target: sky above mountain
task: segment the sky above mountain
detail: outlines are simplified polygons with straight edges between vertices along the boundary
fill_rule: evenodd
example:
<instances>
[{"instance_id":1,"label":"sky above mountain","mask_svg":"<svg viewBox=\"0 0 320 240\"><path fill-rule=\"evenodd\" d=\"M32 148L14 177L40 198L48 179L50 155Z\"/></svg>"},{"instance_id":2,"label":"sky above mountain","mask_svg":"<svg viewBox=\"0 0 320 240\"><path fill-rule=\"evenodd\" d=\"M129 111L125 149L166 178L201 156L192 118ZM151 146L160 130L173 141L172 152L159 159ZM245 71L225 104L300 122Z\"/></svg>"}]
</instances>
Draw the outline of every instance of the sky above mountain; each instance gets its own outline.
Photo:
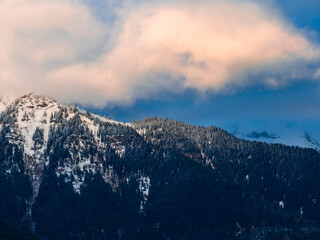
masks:
<instances>
[{"instance_id":1,"label":"sky above mountain","mask_svg":"<svg viewBox=\"0 0 320 240\"><path fill-rule=\"evenodd\" d=\"M94 0L90 1L63 0L1 0L0 5L0 27L1 31L0 46L0 94L35 92L52 96L61 101L80 104L86 108L98 113L109 115L123 121L143 118L150 115L165 116L196 124L208 125L215 124L235 131L240 127L250 128L251 125L263 126L281 121L286 125L299 122L309 127L315 125L320 117L319 103L320 97L319 81L320 77L320 3L314 0L226 1L179 1Z\"/></svg>"}]
</instances>

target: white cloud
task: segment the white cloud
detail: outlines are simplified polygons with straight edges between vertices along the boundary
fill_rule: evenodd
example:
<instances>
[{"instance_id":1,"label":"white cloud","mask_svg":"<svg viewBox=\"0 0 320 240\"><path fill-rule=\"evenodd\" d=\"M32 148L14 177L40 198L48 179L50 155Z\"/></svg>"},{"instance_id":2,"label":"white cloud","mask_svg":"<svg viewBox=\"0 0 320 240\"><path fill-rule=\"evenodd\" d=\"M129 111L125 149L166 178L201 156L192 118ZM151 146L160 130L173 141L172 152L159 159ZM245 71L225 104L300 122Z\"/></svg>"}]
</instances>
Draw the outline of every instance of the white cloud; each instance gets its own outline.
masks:
<instances>
[{"instance_id":1,"label":"white cloud","mask_svg":"<svg viewBox=\"0 0 320 240\"><path fill-rule=\"evenodd\" d=\"M257 3L247 2L239 3L228 1L211 3L204 1L197 4L179 2L175 3L129 4L118 12L118 22L113 29L109 29L95 18L85 6L75 1L3 0L0 4L0 26L2 38L0 38L0 83L2 87L0 93L11 91L35 91L54 96L67 101L100 106L114 102L129 103L138 98L151 98L160 91L171 90L182 91L186 88L193 88L203 91L226 91L231 88L260 84L273 87L278 87L303 78L313 78L316 70L308 69L308 63L320 61L320 48L308 40L301 32L271 10ZM111 40L107 41L106 34L111 35ZM103 52L97 55L97 49ZM106 40L102 48L102 40Z\"/></svg>"}]
</instances>

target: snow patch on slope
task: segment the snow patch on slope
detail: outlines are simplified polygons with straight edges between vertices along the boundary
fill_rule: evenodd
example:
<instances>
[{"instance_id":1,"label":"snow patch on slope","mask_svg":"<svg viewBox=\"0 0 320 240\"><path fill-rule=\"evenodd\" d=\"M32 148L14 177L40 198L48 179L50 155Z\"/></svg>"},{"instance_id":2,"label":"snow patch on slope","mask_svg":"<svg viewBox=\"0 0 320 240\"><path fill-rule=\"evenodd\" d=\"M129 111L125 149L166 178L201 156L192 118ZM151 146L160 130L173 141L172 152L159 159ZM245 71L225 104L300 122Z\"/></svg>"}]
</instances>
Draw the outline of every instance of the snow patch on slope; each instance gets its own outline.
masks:
<instances>
[{"instance_id":1,"label":"snow patch on slope","mask_svg":"<svg viewBox=\"0 0 320 240\"><path fill-rule=\"evenodd\" d=\"M139 189L142 196L142 199L140 203L140 207L139 210L140 214L143 214L144 212L145 207L149 196L150 186L151 188L150 180L149 176L141 176L138 180L139 185Z\"/></svg>"},{"instance_id":2,"label":"snow patch on slope","mask_svg":"<svg viewBox=\"0 0 320 240\"><path fill-rule=\"evenodd\" d=\"M132 127L132 124L131 123L127 123L113 120L107 117L103 117L99 115L91 113L90 114L91 116L96 119L100 120L102 122L113 124L126 126L131 127ZM84 115L88 114L87 113L87 111L82 109L78 107L75 107L79 112L80 113Z\"/></svg>"}]
</instances>

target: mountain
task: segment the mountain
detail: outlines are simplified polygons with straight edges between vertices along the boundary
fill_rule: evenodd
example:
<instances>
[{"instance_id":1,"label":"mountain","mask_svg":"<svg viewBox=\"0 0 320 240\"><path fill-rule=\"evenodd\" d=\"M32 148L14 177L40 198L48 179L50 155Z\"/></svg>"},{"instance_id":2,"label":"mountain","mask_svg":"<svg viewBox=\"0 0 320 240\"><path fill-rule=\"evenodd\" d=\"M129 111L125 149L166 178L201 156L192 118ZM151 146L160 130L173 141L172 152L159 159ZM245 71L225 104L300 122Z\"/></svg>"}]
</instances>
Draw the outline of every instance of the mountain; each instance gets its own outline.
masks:
<instances>
[{"instance_id":1,"label":"mountain","mask_svg":"<svg viewBox=\"0 0 320 240\"><path fill-rule=\"evenodd\" d=\"M220 128L213 126L207 128L189 125L181 122L153 117L128 124L111 120L82 110L78 107L61 104L51 98L34 94L28 94L5 104L0 116L0 219L21 230L33 233L41 239L54 240L59 239L320 239L320 191L318 187L320 180L320 154L316 150L239 139Z\"/></svg>"}]
</instances>

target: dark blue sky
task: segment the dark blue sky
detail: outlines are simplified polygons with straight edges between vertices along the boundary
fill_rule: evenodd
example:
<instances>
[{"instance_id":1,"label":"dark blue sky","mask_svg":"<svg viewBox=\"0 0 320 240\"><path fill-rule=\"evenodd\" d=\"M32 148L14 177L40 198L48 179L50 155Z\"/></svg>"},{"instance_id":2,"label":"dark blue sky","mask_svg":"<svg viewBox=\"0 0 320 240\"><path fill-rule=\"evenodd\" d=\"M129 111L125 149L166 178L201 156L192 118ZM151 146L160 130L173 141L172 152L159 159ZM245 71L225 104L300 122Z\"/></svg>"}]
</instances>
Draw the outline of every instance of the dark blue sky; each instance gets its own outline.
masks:
<instances>
[{"instance_id":1,"label":"dark blue sky","mask_svg":"<svg viewBox=\"0 0 320 240\"><path fill-rule=\"evenodd\" d=\"M149 100L137 100L134 104L127 106L118 105L102 109L90 108L91 111L103 115L107 115L121 121L129 122L133 119L138 120L142 119L148 116L153 116L168 117L193 124L204 125L215 125L223 127L230 131L234 131L239 127L248 129L252 126L257 124L268 125L278 122L285 122L288 124L302 123L306 125L317 125L320 119L320 86L318 81L310 81L307 79L289 85L279 89L271 89L261 86L257 86L235 91L236 92L225 94L216 94L208 92L205 97L194 90L190 90L179 94L167 92L161 94L157 99ZM320 2L313 0L281 0L274 3L282 11L286 18L298 28L307 30L314 41L319 43L320 27Z\"/></svg>"}]
</instances>

